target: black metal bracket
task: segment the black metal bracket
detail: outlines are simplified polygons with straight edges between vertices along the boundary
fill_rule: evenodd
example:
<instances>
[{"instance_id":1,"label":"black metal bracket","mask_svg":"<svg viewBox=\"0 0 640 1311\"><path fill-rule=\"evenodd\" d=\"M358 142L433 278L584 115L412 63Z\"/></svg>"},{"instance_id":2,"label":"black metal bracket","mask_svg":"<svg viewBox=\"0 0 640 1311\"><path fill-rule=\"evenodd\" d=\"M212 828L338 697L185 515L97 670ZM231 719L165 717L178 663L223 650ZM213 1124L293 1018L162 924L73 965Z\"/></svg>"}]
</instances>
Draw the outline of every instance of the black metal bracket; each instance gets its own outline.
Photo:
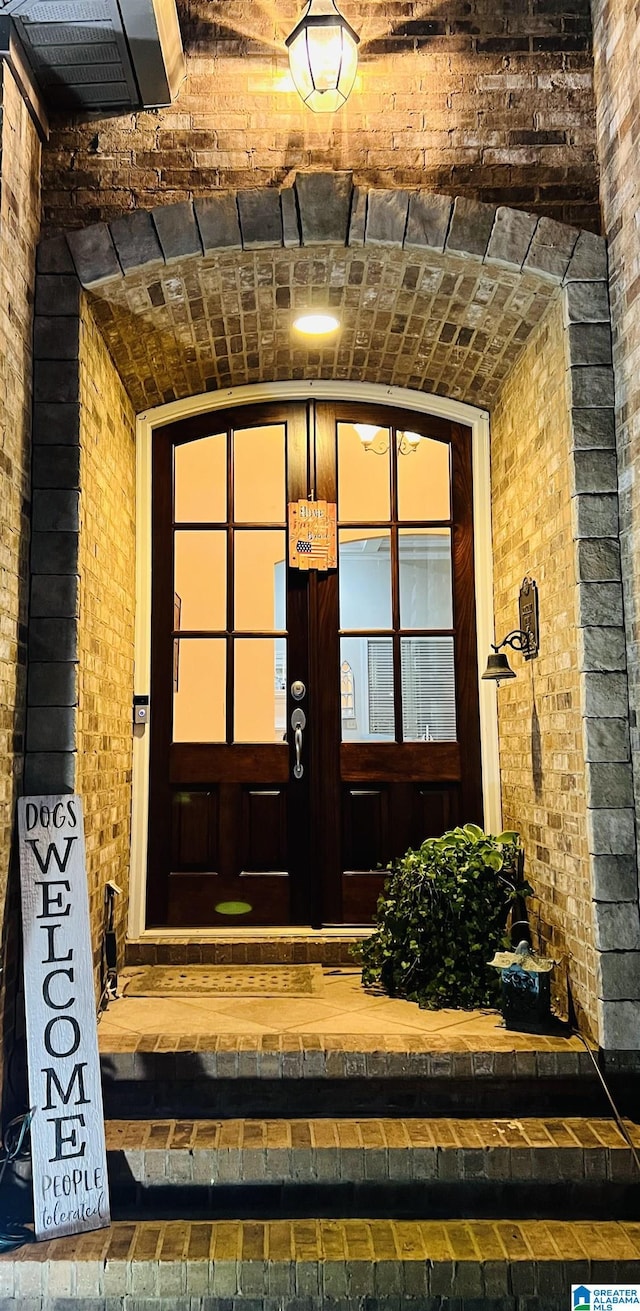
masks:
<instances>
[{"instance_id":1,"label":"black metal bracket","mask_svg":"<svg viewBox=\"0 0 640 1311\"><path fill-rule=\"evenodd\" d=\"M531 660L539 655L539 624L538 591L535 581L526 576L522 583L519 594L519 611L520 627L511 631L500 644L491 646L497 654L503 647L508 646L524 655L525 660Z\"/></svg>"}]
</instances>

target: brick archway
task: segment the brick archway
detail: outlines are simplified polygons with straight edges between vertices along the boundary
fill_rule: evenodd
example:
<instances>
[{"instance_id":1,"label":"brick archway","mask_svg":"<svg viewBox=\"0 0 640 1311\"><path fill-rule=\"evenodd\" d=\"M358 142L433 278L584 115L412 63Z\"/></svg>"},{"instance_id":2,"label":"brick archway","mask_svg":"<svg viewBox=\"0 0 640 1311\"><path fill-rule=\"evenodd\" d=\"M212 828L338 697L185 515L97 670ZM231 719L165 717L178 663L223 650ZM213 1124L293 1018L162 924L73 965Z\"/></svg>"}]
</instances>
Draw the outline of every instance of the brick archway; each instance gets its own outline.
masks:
<instances>
[{"instance_id":1,"label":"brick archway","mask_svg":"<svg viewBox=\"0 0 640 1311\"><path fill-rule=\"evenodd\" d=\"M289 189L229 193L132 214L45 241L40 249L36 309L34 537L32 595L43 593L49 575L77 576L78 473L69 451L53 473L51 445L80 446L79 325L87 313L96 322L130 400L137 412L173 400L247 383L300 377L375 382L445 395L492 410L513 376L519 359L553 312L565 380L562 403L567 436L561 455L568 472L572 591L568 614L576 617L575 661L583 741L584 808L579 821L591 886L593 942L573 982L581 1006L587 998L604 1048L635 1046L640 965L634 813L629 759L627 687L617 532L618 503L605 243L600 238L534 215L419 191L360 191L347 174L299 174ZM28 731L27 786L33 792L72 788L77 744L75 705L31 700ZM75 664L76 612L61 587L61 609L31 616L32 651L46 649L63 687L62 666ZM344 327L335 346L297 352L290 339L291 310L327 298L338 307ZM554 678L545 684L552 712ZM50 488L54 487L57 513L52 519ZM568 505L557 509L567 524ZM55 569L48 553L57 545Z\"/></svg>"},{"instance_id":2,"label":"brick archway","mask_svg":"<svg viewBox=\"0 0 640 1311\"><path fill-rule=\"evenodd\" d=\"M490 407L511 366L562 285L606 277L606 253L601 238L525 212L422 192L364 191L353 186L350 174L298 174L292 188L222 194L131 214L79 230L42 247L40 267L73 272L90 295L93 313L137 410L219 387L294 377L342 378L407 386ZM313 350L291 347L290 326L293 308L329 300L344 324L338 342Z\"/></svg>"}]
</instances>

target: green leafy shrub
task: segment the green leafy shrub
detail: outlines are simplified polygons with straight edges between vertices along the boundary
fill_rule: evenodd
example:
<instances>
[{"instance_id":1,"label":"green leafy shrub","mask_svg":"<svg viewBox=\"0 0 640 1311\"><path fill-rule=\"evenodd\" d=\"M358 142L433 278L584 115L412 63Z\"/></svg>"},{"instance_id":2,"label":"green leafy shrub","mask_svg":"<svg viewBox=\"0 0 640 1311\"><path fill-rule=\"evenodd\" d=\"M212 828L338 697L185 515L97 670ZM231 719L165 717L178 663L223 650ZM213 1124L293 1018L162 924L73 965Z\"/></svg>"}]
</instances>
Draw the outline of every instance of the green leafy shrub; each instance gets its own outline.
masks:
<instances>
[{"instance_id":1,"label":"green leafy shrub","mask_svg":"<svg viewBox=\"0 0 640 1311\"><path fill-rule=\"evenodd\" d=\"M378 901L375 932L360 945L364 986L379 985L390 995L414 1001L424 1008L454 1007L465 1009L496 1004L499 993L499 974L486 964L503 944L509 910L515 899L533 891L524 881L522 852L518 833L505 832L497 836L487 835L478 827L469 823L436 839L430 839L389 866L390 876Z\"/></svg>"}]
</instances>

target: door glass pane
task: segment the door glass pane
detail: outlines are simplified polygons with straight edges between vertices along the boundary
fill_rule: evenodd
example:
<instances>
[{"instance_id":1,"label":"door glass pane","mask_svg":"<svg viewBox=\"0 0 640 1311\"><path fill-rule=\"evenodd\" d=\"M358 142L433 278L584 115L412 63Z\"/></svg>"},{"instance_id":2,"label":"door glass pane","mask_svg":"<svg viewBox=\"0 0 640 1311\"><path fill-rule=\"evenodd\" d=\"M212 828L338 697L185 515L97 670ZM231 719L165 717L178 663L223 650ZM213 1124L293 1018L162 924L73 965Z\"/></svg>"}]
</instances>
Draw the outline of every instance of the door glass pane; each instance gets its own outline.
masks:
<instances>
[{"instance_id":1,"label":"door glass pane","mask_svg":"<svg viewBox=\"0 0 640 1311\"><path fill-rule=\"evenodd\" d=\"M405 741L456 741L455 681L454 668L454 645L452 637L401 638L401 666L403 713L403 733Z\"/></svg>"},{"instance_id":2,"label":"door glass pane","mask_svg":"<svg viewBox=\"0 0 640 1311\"><path fill-rule=\"evenodd\" d=\"M174 667L173 742L224 742L226 737L226 643L224 638L180 638L174 640Z\"/></svg>"},{"instance_id":3,"label":"door glass pane","mask_svg":"<svg viewBox=\"0 0 640 1311\"><path fill-rule=\"evenodd\" d=\"M286 741L286 642L284 638L259 639L237 639L234 644L234 741L238 743L270 743Z\"/></svg>"},{"instance_id":4,"label":"door glass pane","mask_svg":"<svg viewBox=\"0 0 640 1311\"><path fill-rule=\"evenodd\" d=\"M285 629L285 578L285 533L281 531L267 531L239 530L234 534L235 576L235 626L237 630L269 631Z\"/></svg>"},{"instance_id":5,"label":"door glass pane","mask_svg":"<svg viewBox=\"0 0 640 1311\"><path fill-rule=\"evenodd\" d=\"M175 532L174 593L174 611L176 618L173 628L185 630L224 630L226 626L226 531L187 530Z\"/></svg>"},{"instance_id":6,"label":"door glass pane","mask_svg":"<svg viewBox=\"0 0 640 1311\"><path fill-rule=\"evenodd\" d=\"M285 523L286 484L285 469L285 425L269 425L247 429L235 430L234 435L234 516L235 522L260 522Z\"/></svg>"},{"instance_id":7,"label":"door glass pane","mask_svg":"<svg viewBox=\"0 0 640 1311\"><path fill-rule=\"evenodd\" d=\"M408 432L403 433L397 433L397 447L398 514L401 520L448 520L450 516L450 449L449 444Z\"/></svg>"},{"instance_id":8,"label":"door glass pane","mask_svg":"<svg viewBox=\"0 0 640 1311\"><path fill-rule=\"evenodd\" d=\"M174 456L174 518L176 522L223 522L226 517L227 485L227 441L226 432L176 446Z\"/></svg>"},{"instance_id":9,"label":"door glass pane","mask_svg":"<svg viewBox=\"0 0 640 1311\"><path fill-rule=\"evenodd\" d=\"M453 627L451 563L451 536L449 530L433 529L400 529L399 534L400 613L400 626L405 629L448 628Z\"/></svg>"},{"instance_id":10,"label":"door glass pane","mask_svg":"<svg viewBox=\"0 0 640 1311\"><path fill-rule=\"evenodd\" d=\"M388 520L390 516L390 468L389 463L390 433L388 428L378 428L373 425L338 423L338 516L340 520L358 522L376 520Z\"/></svg>"},{"instance_id":11,"label":"door glass pane","mask_svg":"<svg viewBox=\"0 0 640 1311\"><path fill-rule=\"evenodd\" d=\"M363 528L339 531L339 567L340 627L344 630L379 628L388 630L392 625L391 587L390 534L386 529Z\"/></svg>"},{"instance_id":12,"label":"door glass pane","mask_svg":"<svg viewBox=\"0 0 640 1311\"><path fill-rule=\"evenodd\" d=\"M373 637L342 637L340 657L340 687L342 730L342 740L346 742L391 741L395 740L393 686L393 644L390 638Z\"/></svg>"}]
</instances>

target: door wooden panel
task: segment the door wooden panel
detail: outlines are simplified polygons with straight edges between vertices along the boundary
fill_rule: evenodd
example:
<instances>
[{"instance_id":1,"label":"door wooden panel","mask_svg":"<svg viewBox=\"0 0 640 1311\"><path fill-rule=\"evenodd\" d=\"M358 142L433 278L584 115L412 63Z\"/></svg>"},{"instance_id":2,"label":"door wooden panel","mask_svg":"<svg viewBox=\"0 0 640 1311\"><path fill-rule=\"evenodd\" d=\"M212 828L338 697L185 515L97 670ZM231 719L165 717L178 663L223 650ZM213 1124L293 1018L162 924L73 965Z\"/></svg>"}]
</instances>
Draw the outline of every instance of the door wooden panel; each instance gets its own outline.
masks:
<instances>
[{"instance_id":1,"label":"door wooden panel","mask_svg":"<svg viewBox=\"0 0 640 1311\"><path fill-rule=\"evenodd\" d=\"M242 791L241 857L242 873L267 873L271 871L284 872L288 866L286 815L286 796L284 788L259 789L245 787Z\"/></svg>"},{"instance_id":2,"label":"door wooden panel","mask_svg":"<svg viewBox=\"0 0 640 1311\"><path fill-rule=\"evenodd\" d=\"M459 822L482 820L474 580L470 432L459 425L390 408L310 403L301 405L255 407L195 417L159 430L154 436L150 823L149 828L148 924L175 926L370 923L389 861ZM284 502L312 496L339 504L341 570L303 573L278 562L278 543L284 543ZM287 438L274 463L285 470L286 487L264 486L252 461L251 432L262 447L279 424ZM303 778L293 780L292 681L304 682ZM255 685L273 699L275 717L261 742L248 741L254 720L245 713ZM202 705L174 714L172 707L194 669L201 671ZM208 479L217 481L214 497L197 475L197 443L202 440ZM426 452L441 470L418 496ZM256 558L256 625L253 631L250 560ZM273 575L274 603L264 606ZM271 686L265 657L273 663L275 680ZM237 446L242 486L235 484ZM361 470L348 487L349 467ZM281 643L286 639L286 675Z\"/></svg>"},{"instance_id":3,"label":"door wooden panel","mask_svg":"<svg viewBox=\"0 0 640 1311\"><path fill-rule=\"evenodd\" d=\"M410 848L418 848L426 838L437 837L461 821L459 786L420 786L391 783L379 789L343 787L344 867L342 878L343 920L345 924L366 924L372 916L388 875L386 865Z\"/></svg>"},{"instance_id":4,"label":"door wooden panel","mask_svg":"<svg viewBox=\"0 0 640 1311\"><path fill-rule=\"evenodd\" d=\"M174 792L172 797L171 858L172 868L187 871L198 871L216 867L216 858L218 819L218 795L215 789L204 791L183 790Z\"/></svg>"},{"instance_id":5,"label":"door wooden panel","mask_svg":"<svg viewBox=\"0 0 640 1311\"><path fill-rule=\"evenodd\" d=\"M346 869L352 871L370 871L390 857L390 832L389 789L385 787L342 787L343 861Z\"/></svg>"}]
</instances>

